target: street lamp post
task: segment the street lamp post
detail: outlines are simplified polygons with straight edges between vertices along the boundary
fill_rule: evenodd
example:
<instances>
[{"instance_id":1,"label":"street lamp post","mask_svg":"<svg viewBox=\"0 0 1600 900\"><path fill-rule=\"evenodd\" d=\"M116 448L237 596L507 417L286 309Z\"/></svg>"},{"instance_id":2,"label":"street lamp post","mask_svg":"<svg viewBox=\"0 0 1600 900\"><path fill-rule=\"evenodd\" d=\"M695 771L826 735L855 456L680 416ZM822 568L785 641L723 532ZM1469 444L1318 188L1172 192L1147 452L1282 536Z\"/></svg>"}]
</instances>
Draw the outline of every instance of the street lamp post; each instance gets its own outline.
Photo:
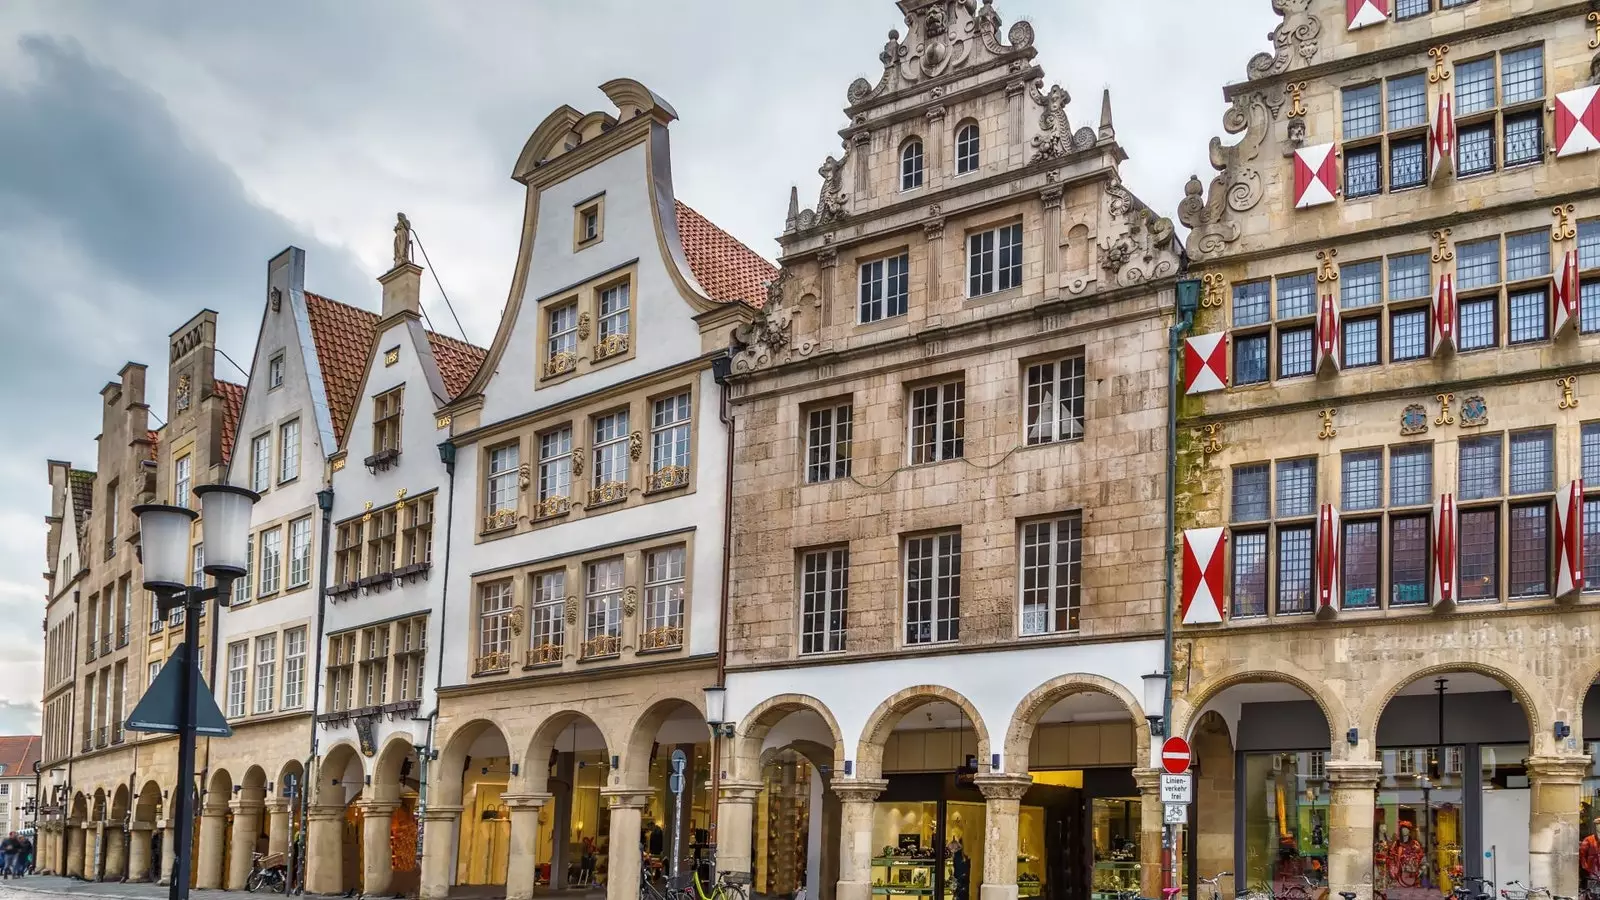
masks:
<instances>
[{"instance_id":1,"label":"street lamp post","mask_svg":"<svg viewBox=\"0 0 1600 900\"><path fill-rule=\"evenodd\" d=\"M169 892L169 900L186 900L189 890L193 820L196 738L195 713L201 681L197 673L195 651L200 640L199 617L204 603L215 600L225 605L234 581L245 574L251 508L260 496L254 492L229 485L205 485L194 489L203 510L202 537L207 553L204 571L215 579L213 587L187 584L191 528L197 513L185 507L150 504L137 506L132 510L139 519L141 557L144 569L144 588L157 596L163 616L180 604L184 610L184 650L187 663L181 671L178 728L179 740L178 779L176 793L174 867Z\"/></svg>"}]
</instances>

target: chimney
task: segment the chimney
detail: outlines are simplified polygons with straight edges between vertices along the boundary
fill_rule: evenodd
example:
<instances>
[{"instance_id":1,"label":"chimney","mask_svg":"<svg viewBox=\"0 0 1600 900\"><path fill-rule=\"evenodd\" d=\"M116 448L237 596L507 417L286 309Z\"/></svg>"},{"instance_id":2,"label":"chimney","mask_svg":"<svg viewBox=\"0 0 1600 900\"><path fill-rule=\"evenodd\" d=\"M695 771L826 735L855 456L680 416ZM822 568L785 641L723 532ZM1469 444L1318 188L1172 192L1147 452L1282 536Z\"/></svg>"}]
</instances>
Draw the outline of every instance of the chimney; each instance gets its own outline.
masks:
<instances>
[{"instance_id":1,"label":"chimney","mask_svg":"<svg viewBox=\"0 0 1600 900\"><path fill-rule=\"evenodd\" d=\"M420 279L422 268L413 263L411 257L411 225L404 213L398 213L394 233L394 267L378 279L383 288L381 318L385 319L402 314L420 315Z\"/></svg>"}]
</instances>

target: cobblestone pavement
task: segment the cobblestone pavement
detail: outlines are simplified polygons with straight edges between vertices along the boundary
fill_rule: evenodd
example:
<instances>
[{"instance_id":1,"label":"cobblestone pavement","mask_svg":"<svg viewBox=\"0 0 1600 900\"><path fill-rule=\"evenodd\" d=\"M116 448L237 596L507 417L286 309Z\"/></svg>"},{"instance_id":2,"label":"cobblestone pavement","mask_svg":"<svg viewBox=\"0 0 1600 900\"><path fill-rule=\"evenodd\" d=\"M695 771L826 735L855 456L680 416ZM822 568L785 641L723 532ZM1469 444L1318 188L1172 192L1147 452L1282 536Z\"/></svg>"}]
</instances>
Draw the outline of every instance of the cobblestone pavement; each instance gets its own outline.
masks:
<instances>
[{"instance_id":1,"label":"cobblestone pavement","mask_svg":"<svg viewBox=\"0 0 1600 900\"><path fill-rule=\"evenodd\" d=\"M168 887L145 883L95 883L54 876L28 876L20 879L0 880L0 900L27 900L43 896L86 895L114 900L164 900L168 895ZM193 890L189 894L195 898L222 898L228 896L227 891Z\"/></svg>"}]
</instances>

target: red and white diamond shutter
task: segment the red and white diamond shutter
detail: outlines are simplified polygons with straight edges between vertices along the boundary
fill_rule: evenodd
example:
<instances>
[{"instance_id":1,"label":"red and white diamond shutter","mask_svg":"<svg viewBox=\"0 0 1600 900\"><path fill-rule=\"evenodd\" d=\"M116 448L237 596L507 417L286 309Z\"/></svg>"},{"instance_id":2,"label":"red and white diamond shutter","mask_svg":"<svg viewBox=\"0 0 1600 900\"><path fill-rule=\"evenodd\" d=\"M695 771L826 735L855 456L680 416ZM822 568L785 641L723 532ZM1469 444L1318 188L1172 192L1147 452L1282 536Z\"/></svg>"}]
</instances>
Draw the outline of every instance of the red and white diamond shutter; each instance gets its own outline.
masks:
<instances>
[{"instance_id":1,"label":"red and white diamond shutter","mask_svg":"<svg viewBox=\"0 0 1600 900\"><path fill-rule=\"evenodd\" d=\"M1556 597L1564 597L1581 591L1584 586L1584 512L1583 481L1579 479L1565 484L1558 491L1555 498L1557 531Z\"/></svg>"},{"instance_id":2,"label":"red and white diamond shutter","mask_svg":"<svg viewBox=\"0 0 1600 900\"><path fill-rule=\"evenodd\" d=\"M1557 158L1589 152L1600 149L1600 86L1593 85L1556 94L1554 105L1555 143Z\"/></svg>"},{"instance_id":3,"label":"red and white diamond shutter","mask_svg":"<svg viewBox=\"0 0 1600 900\"><path fill-rule=\"evenodd\" d=\"M1432 588L1432 605L1448 607L1454 605L1456 594L1457 521L1453 493L1441 494L1434 504L1432 522L1433 535Z\"/></svg>"},{"instance_id":4,"label":"red and white diamond shutter","mask_svg":"<svg viewBox=\"0 0 1600 900\"><path fill-rule=\"evenodd\" d=\"M1326 615L1339 612L1340 607L1341 590L1340 581L1340 513L1333 504L1322 504L1319 509L1315 554L1318 598L1317 615Z\"/></svg>"},{"instance_id":5,"label":"red and white diamond shutter","mask_svg":"<svg viewBox=\"0 0 1600 900\"><path fill-rule=\"evenodd\" d=\"M1338 175L1334 144L1328 143L1299 148L1295 150L1293 165L1294 169L1294 208L1305 208L1330 203L1335 200Z\"/></svg>"},{"instance_id":6,"label":"red and white diamond shutter","mask_svg":"<svg viewBox=\"0 0 1600 900\"><path fill-rule=\"evenodd\" d=\"M1224 552L1225 529L1220 527L1185 530L1183 534L1182 589L1180 608L1181 621L1184 625L1215 624L1222 622L1223 613Z\"/></svg>"},{"instance_id":7,"label":"red and white diamond shutter","mask_svg":"<svg viewBox=\"0 0 1600 900\"><path fill-rule=\"evenodd\" d=\"M1227 373L1227 332L1219 332L1188 338L1185 343L1184 362L1185 394L1197 394L1221 390L1228 386Z\"/></svg>"},{"instance_id":8,"label":"red and white diamond shutter","mask_svg":"<svg viewBox=\"0 0 1600 900\"><path fill-rule=\"evenodd\" d=\"M1316 351L1316 371L1319 373L1338 374L1340 362L1340 315L1338 306L1332 293L1321 295L1319 303L1319 312L1315 329Z\"/></svg>"},{"instance_id":9,"label":"red and white diamond shutter","mask_svg":"<svg viewBox=\"0 0 1600 900\"><path fill-rule=\"evenodd\" d=\"M1347 29L1351 31L1385 22L1389 14L1390 0L1346 0L1347 22Z\"/></svg>"},{"instance_id":10,"label":"red and white diamond shutter","mask_svg":"<svg viewBox=\"0 0 1600 900\"><path fill-rule=\"evenodd\" d=\"M1553 337L1559 337L1566 328L1578 321L1580 313L1579 260L1577 249L1572 249L1563 254L1561 263L1554 277L1554 288L1555 312Z\"/></svg>"},{"instance_id":11,"label":"red and white diamond shutter","mask_svg":"<svg viewBox=\"0 0 1600 900\"><path fill-rule=\"evenodd\" d=\"M1433 183L1440 177L1453 171L1457 132L1453 114L1453 101L1450 92L1441 91L1437 98L1433 119L1430 125L1429 138L1431 157L1429 172L1429 184Z\"/></svg>"},{"instance_id":12,"label":"red and white diamond shutter","mask_svg":"<svg viewBox=\"0 0 1600 900\"><path fill-rule=\"evenodd\" d=\"M1456 340L1457 314L1453 274L1447 272L1440 275L1431 313L1433 342L1431 355L1438 356L1454 351Z\"/></svg>"}]
</instances>

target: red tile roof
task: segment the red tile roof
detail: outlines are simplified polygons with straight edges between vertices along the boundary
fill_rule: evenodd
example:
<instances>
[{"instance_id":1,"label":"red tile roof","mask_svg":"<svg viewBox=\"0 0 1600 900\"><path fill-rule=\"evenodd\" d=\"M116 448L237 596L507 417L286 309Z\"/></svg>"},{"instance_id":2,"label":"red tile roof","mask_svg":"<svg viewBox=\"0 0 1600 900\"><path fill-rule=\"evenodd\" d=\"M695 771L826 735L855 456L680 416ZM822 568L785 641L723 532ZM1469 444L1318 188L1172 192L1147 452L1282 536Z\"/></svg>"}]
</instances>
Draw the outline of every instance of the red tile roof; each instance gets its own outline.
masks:
<instances>
[{"instance_id":1,"label":"red tile roof","mask_svg":"<svg viewBox=\"0 0 1600 900\"><path fill-rule=\"evenodd\" d=\"M39 762L41 751L41 737L36 735L0 736L0 776L11 777L22 775L32 776L35 763Z\"/></svg>"},{"instance_id":2,"label":"red tile roof","mask_svg":"<svg viewBox=\"0 0 1600 900\"><path fill-rule=\"evenodd\" d=\"M369 357L373 351L374 331L379 318L377 314L306 291L309 319L336 439L342 443L347 425L357 405L361 380ZM447 391L452 397L464 389L485 357L485 350L469 343L428 331L430 345Z\"/></svg>"},{"instance_id":3,"label":"red tile roof","mask_svg":"<svg viewBox=\"0 0 1600 900\"><path fill-rule=\"evenodd\" d=\"M225 466L231 458L246 392L246 386L218 379L213 382L213 392L221 398L224 404L223 431L221 443L221 461Z\"/></svg>"},{"instance_id":4,"label":"red tile roof","mask_svg":"<svg viewBox=\"0 0 1600 900\"><path fill-rule=\"evenodd\" d=\"M765 285L777 277L778 268L681 201L676 201L676 208L679 236L693 275L711 299L724 302L742 301L757 309L764 304L767 292Z\"/></svg>"}]
</instances>

